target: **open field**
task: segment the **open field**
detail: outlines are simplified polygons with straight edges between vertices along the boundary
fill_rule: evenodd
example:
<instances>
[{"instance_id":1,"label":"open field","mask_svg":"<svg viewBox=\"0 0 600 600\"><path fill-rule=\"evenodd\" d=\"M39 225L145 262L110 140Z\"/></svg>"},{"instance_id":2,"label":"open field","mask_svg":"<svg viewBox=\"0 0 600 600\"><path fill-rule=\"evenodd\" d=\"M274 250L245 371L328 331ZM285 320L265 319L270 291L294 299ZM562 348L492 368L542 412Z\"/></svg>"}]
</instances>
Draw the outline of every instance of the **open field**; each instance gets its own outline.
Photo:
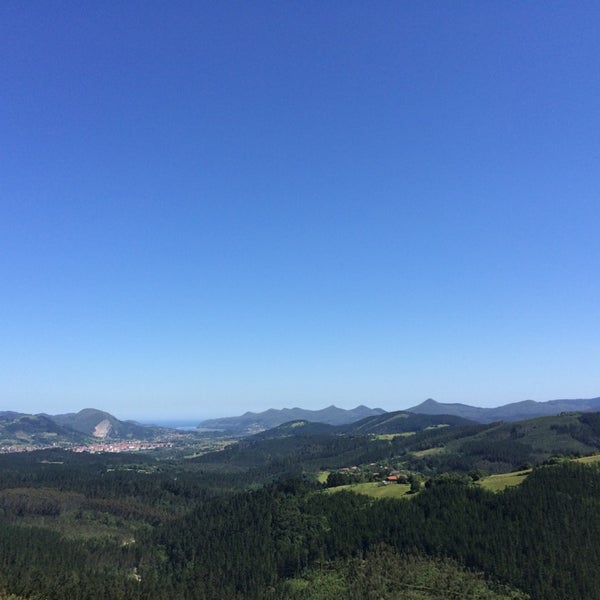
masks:
<instances>
[{"instance_id":1,"label":"open field","mask_svg":"<svg viewBox=\"0 0 600 600\"><path fill-rule=\"evenodd\" d=\"M415 451L411 454L416 457L421 458L427 456L444 452L446 450L442 447L432 447L424 450Z\"/></svg>"},{"instance_id":2,"label":"open field","mask_svg":"<svg viewBox=\"0 0 600 600\"><path fill-rule=\"evenodd\" d=\"M392 433L386 434L373 434L373 439L382 440L391 440L397 437L406 437L413 436L417 433L414 431L409 432Z\"/></svg>"},{"instance_id":3,"label":"open field","mask_svg":"<svg viewBox=\"0 0 600 600\"><path fill-rule=\"evenodd\" d=\"M344 490L351 491L355 493L364 494L376 498L398 498L406 496L410 489L410 484L399 484L393 483L386 485L384 485L378 482L367 482L355 484L339 486L325 490L328 493L335 493Z\"/></svg>"},{"instance_id":4,"label":"open field","mask_svg":"<svg viewBox=\"0 0 600 600\"><path fill-rule=\"evenodd\" d=\"M591 464L595 463L600 462L600 454L596 454L594 455L588 456L575 459L575 461L580 463L587 464Z\"/></svg>"},{"instance_id":5,"label":"open field","mask_svg":"<svg viewBox=\"0 0 600 600\"><path fill-rule=\"evenodd\" d=\"M319 483L326 483L327 479L329 475L330 471L320 471L318 475L317 479Z\"/></svg>"},{"instance_id":6,"label":"open field","mask_svg":"<svg viewBox=\"0 0 600 600\"><path fill-rule=\"evenodd\" d=\"M481 479L477 483L484 488L494 492L501 491L507 488L518 485L523 481L532 470L529 469L519 471L492 475Z\"/></svg>"},{"instance_id":7,"label":"open field","mask_svg":"<svg viewBox=\"0 0 600 600\"><path fill-rule=\"evenodd\" d=\"M492 475L481 479L477 483L486 489L493 491L501 491L509 487L516 486L523 482L529 473L531 473L531 469L527 469L514 472L504 473ZM600 454L593 455L572 459L575 462L586 464L592 464L600 462Z\"/></svg>"}]
</instances>

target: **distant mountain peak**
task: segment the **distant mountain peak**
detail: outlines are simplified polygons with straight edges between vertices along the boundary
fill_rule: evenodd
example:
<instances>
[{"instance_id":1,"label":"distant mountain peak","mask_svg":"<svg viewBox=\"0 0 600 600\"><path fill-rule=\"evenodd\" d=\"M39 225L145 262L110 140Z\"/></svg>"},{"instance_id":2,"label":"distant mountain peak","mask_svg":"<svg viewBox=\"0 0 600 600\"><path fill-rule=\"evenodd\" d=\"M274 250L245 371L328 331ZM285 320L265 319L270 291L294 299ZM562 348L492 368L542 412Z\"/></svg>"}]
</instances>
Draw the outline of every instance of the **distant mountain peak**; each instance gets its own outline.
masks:
<instances>
[{"instance_id":1,"label":"distant mountain peak","mask_svg":"<svg viewBox=\"0 0 600 600\"><path fill-rule=\"evenodd\" d=\"M424 407L435 406L440 406L441 404L433 399L432 398L428 398L419 405L420 406Z\"/></svg>"}]
</instances>

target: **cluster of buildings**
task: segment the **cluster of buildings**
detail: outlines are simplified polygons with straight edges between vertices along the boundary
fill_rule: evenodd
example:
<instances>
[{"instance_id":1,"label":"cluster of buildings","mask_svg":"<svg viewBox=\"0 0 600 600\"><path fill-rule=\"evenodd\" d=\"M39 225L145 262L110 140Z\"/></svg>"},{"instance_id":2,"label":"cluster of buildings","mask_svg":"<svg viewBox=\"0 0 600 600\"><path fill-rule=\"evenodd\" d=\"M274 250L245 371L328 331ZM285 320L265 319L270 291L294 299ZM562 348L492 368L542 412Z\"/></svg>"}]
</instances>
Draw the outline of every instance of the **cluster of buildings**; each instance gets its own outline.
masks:
<instances>
[{"instance_id":1,"label":"cluster of buildings","mask_svg":"<svg viewBox=\"0 0 600 600\"><path fill-rule=\"evenodd\" d=\"M338 470L338 473L347 478L349 482L377 481L385 485L392 483L407 483L409 479L408 473L397 470L394 468L383 464L371 463L368 465L354 466L348 467L344 467Z\"/></svg>"},{"instance_id":2,"label":"cluster of buildings","mask_svg":"<svg viewBox=\"0 0 600 600\"><path fill-rule=\"evenodd\" d=\"M42 446L38 445L34 446L30 445L8 445L0 446L0 454L18 453L60 448L74 452L79 453L87 452L92 453L118 453L144 451L165 448L171 448L174 443L163 441L152 441L130 440L126 441L100 442L91 444L73 445L54 444Z\"/></svg>"},{"instance_id":3,"label":"cluster of buildings","mask_svg":"<svg viewBox=\"0 0 600 600\"><path fill-rule=\"evenodd\" d=\"M9 445L0 446L0 454L18 453L23 452L29 452L40 449L39 447L31 446Z\"/></svg>"},{"instance_id":4,"label":"cluster of buildings","mask_svg":"<svg viewBox=\"0 0 600 600\"><path fill-rule=\"evenodd\" d=\"M172 447L172 442L145 441L137 440L131 440L129 441L123 441L101 442L85 445L75 446L68 449L73 452L82 453L80 452L99 453L119 453L152 450L163 448Z\"/></svg>"}]
</instances>

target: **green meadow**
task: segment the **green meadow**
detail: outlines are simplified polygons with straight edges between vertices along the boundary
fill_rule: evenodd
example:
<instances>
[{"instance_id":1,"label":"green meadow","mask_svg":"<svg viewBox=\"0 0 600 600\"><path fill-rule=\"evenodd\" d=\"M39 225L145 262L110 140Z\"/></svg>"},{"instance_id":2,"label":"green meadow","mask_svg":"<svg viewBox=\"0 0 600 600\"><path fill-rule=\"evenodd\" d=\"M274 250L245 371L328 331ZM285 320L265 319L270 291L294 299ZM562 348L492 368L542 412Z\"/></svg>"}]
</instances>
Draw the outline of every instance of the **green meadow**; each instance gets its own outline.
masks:
<instances>
[{"instance_id":1,"label":"green meadow","mask_svg":"<svg viewBox=\"0 0 600 600\"><path fill-rule=\"evenodd\" d=\"M344 490L366 495L376 498L400 498L406 496L410 489L410 484L399 484L393 483L385 485L379 482L367 482L348 485L344 485L326 489L325 493L335 493Z\"/></svg>"},{"instance_id":2,"label":"green meadow","mask_svg":"<svg viewBox=\"0 0 600 600\"><path fill-rule=\"evenodd\" d=\"M328 474L329 476L330 471L320 471L317 477L318 482L323 484L327 482Z\"/></svg>"},{"instance_id":3,"label":"green meadow","mask_svg":"<svg viewBox=\"0 0 600 600\"><path fill-rule=\"evenodd\" d=\"M496 492L501 491L509 487L517 486L531 473L532 469L527 469L519 471L492 475L483 478L476 483L485 489Z\"/></svg>"},{"instance_id":4,"label":"green meadow","mask_svg":"<svg viewBox=\"0 0 600 600\"><path fill-rule=\"evenodd\" d=\"M509 487L516 486L523 482L526 477L532 472L532 468L518 471L491 475L483 478L477 482L480 485L484 488L494 492L503 490ZM600 462L600 453L588 456L572 459L575 462L586 464L592 464Z\"/></svg>"},{"instance_id":5,"label":"green meadow","mask_svg":"<svg viewBox=\"0 0 600 600\"><path fill-rule=\"evenodd\" d=\"M587 456L575 459L575 461L580 463L587 464L591 464L595 463L600 462L600 454L594 454L596 455Z\"/></svg>"}]
</instances>

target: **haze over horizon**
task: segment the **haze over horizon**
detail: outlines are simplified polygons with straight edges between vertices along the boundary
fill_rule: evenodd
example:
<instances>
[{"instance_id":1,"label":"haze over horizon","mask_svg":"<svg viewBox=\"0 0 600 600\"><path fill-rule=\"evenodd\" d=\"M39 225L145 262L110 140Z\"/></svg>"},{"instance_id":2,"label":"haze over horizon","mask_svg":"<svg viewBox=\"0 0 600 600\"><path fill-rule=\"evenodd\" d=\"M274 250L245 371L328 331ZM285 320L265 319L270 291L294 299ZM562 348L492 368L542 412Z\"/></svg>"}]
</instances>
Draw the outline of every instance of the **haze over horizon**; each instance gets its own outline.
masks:
<instances>
[{"instance_id":1,"label":"haze over horizon","mask_svg":"<svg viewBox=\"0 0 600 600\"><path fill-rule=\"evenodd\" d=\"M295 406L311 409L364 405L397 411L428 399L490 407L525 400L597 397L600 356L600 110L600 6L594 2L417 4L348 2L337 6L314 3L145 3L99 4L7 1L0 6L0 131L0 410L58 414L93 406L125 419L196 419Z\"/></svg>"}]
</instances>

